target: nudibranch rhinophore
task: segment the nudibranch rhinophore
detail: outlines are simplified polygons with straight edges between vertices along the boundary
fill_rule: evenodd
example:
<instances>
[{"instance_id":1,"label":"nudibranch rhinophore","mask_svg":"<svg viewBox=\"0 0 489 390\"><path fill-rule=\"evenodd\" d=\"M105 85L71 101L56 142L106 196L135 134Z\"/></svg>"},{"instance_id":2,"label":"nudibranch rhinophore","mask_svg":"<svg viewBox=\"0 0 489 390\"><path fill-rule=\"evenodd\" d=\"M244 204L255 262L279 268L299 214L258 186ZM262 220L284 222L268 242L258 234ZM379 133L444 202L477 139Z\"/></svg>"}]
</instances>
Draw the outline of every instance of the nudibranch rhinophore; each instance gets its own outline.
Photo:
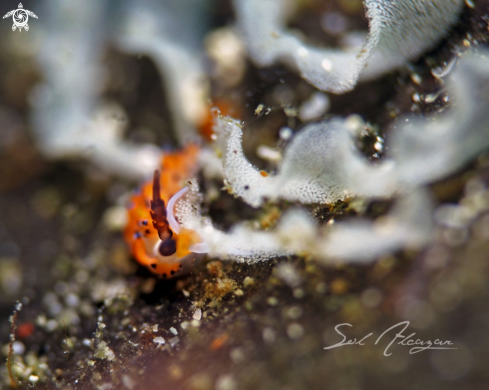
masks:
<instances>
[{"instance_id":1,"label":"nudibranch rhinophore","mask_svg":"<svg viewBox=\"0 0 489 390\"><path fill-rule=\"evenodd\" d=\"M180 225L174 214L174 208L177 201L186 194L189 188L184 186L186 180L194 174L196 165L196 160L199 149L196 145L190 145L179 152L166 154L162 159L161 173L156 170L152 181L145 182L139 192L131 197L128 209L128 222L124 232L124 237L131 250L132 254L139 263L147 268L153 273L163 277L170 277L182 274L186 266L192 263L195 259L197 254L206 252L206 246L202 241L199 234Z\"/></svg>"}]
</instances>

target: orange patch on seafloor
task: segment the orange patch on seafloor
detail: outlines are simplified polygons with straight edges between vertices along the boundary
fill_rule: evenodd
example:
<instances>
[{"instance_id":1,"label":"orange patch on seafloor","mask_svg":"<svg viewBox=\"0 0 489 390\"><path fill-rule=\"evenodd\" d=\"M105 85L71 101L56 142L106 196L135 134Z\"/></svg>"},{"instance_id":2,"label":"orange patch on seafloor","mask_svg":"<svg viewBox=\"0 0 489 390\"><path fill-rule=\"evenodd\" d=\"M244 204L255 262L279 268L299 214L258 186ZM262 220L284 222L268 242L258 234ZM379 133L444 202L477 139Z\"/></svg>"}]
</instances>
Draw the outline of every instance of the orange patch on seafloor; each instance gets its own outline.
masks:
<instances>
[{"instance_id":1,"label":"orange patch on seafloor","mask_svg":"<svg viewBox=\"0 0 489 390\"><path fill-rule=\"evenodd\" d=\"M225 333L221 335L214 339L210 346L211 351L212 350L216 350L220 349L227 340L228 340L229 336L227 333Z\"/></svg>"}]
</instances>

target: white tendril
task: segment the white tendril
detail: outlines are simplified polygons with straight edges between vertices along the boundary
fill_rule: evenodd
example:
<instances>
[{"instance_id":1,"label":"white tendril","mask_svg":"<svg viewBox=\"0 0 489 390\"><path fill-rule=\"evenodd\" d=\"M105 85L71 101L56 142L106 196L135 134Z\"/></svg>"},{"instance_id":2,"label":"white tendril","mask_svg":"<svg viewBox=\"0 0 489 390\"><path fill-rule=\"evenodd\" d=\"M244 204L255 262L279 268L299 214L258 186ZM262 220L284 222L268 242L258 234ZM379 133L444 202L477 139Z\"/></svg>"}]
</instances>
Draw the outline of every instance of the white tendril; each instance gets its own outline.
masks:
<instances>
[{"instance_id":1,"label":"white tendril","mask_svg":"<svg viewBox=\"0 0 489 390\"><path fill-rule=\"evenodd\" d=\"M174 233L179 234L181 228L180 225L176 219L173 210L176 203L188 190L188 187L185 187L179 191L174 195L172 197L168 202L166 212L167 210L167 217L170 227Z\"/></svg>"},{"instance_id":2,"label":"white tendril","mask_svg":"<svg viewBox=\"0 0 489 390\"><path fill-rule=\"evenodd\" d=\"M193 245L192 244L189 248L189 251L195 253L209 253L210 249L209 245L206 243L198 243Z\"/></svg>"}]
</instances>

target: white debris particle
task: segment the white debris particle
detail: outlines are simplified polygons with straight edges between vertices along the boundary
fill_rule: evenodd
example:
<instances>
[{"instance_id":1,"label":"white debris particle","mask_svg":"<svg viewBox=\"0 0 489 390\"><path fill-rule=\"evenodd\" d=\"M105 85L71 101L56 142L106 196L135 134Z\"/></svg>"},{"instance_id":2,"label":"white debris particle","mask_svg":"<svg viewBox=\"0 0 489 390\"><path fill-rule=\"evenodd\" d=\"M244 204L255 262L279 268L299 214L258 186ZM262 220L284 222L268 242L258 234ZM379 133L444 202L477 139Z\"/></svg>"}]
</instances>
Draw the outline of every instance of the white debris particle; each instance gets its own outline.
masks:
<instances>
[{"instance_id":1,"label":"white debris particle","mask_svg":"<svg viewBox=\"0 0 489 390\"><path fill-rule=\"evenodd\" d=\"M248 276L244 279L243 284L243 286L246 287L248 287L254 284L255 283L253 278L252 278Z\"/></svg>"},{"instance_id":2,"label":"white debris particle","mask_svg":"<svg viewBox=\"0 0 489 390\"><path fill-rule=\"evenodd\" d=\"M227 27L222 27L211 32L206 36L205 43L207 53L214 63L214 71L216 80L228 87L238 84L241 80L246 67L246 60L244 62L245 50L242 42L234 29Z\"/></svg>"},{"instance_id":3,"label":"white debris particle","mask_svg":"<svg viewBox=\"0 0 489 390\"><path fill-rule=\"evenodd\" d=\"M377 288L372 287L367 289L361 294L360 299L361 302L365 307L370 308L374 308L380 305L381 301L382 303L383 296L382 292Z\"/></svg>"},{"instance_id":4,"label":"white debris particle","mask_svg":"<svg viewBox=\"0 0 489 390\"><path fill-rule=\"evenodd\" d=\"M420 75L416 73L412 73L411 75L411 79L415 84L420 85L421 85L422 81L422 79Z\"/></svg>"},{"instance_id":5,"label":"white debris particle","mask_svg":"<svg viewBox=\"0 0 489 390\"><path fill-rule=\"evenodd\" d=\"M178 334L177 330L173 327L172 327L169 329L172 334L174 335L178 335Z\"/></svg>"},{"instance_id":6,"label":"white debris particle","mask_svg":"<svg viewBox=\"0 0 489 390\"><path fill-rule=\"evenodd\" d=\"M157 344L158 345L164 345L165 343L165 341L163 337L159 336L153 339L153 343Z\"/></svg>"},{"instance_id":7,"label":"white debris particle","mask_svg":"<svg viewBox=\"0 0 489 390\"><path fill-rule=\"evenodd\" d=\"M152 332L154 333L158 332L158 330L159 324L155 324L152 328Z\"/></svg>"},{"instance_id":8,"label":"white debris particle","mask_svg":"<svg viewBox=\"0 0 489 390\"><path fill-rule=\"evenodd\" d=\"M177 336L175 337L174 337L170 339L169 338L169 343L172 348L177 344L179 343L179 337Z\"/></svg>"},{"instance_id":9,"label":"white debris particle","mask_svg":"<svg viewBox=\"0 0 489 390\"><path fill-rule=\"evenodd\" d=\"M279 131L279 135L280 139L284 141L288 141L293 135L293 131L291 128L287 127L281 127Z\"/></svg>"},{"instance_id":10,"label":"white debris particle","mask_svg":"<svg viewBox=\"0 0 489 390\"><path fill-rule=\"evenodd\" d=\"M421 97L420 97L419 93L415 93L412 95L412 99L415 103L419 103L421 101Z\"/></svg>"},{"instance_id":11,"label":"white debris particle","mask_svg":"<svg viewBox=\"0 0 489 390\"><path fill-rule=\"evenodd\" d=\"M299 273L294 265L289 263L280 263L274 270L274 274L291 288L298 287L302 283L302 279Z\"/></svg>"},{"instance_id":12,"label":"white debris particle","mask_svg":"<svg viewBox=\"0 0 489 390\"><path fill-rule=\"evenodd\" d=\"M200 326L200 322L199 321L201 320L195 320L195 319L191 321L191 325L194 327L198 327Z\"/></svg>"},{"instance_id":13,"label":"white debris particle","mask_svg":"<svg viewBox=\"0 0 489 390\"><path fill-rule=\"evenodd\" d=\"M74 307L78 306L80 301L78 296L77 295L73 293L66 294L65 301L68 306Z\"/></svg>"},{"instance_id":14,"label":"white debris particle","mask_svg":"<svg viewBox=\"0 0 489 390\"><path fill-rule=\"evenodd\" d=\"M49 292L44 295L43 299L43 303L47 308L50 314L53 316L57 315L62 309L62 306L59 301L57 295L53 292Z\"/></svg>"},{"instance_id":15,"label":"white debris particle","mask_svg":"<svg viewBox=\"0 0 489 390\"><path fill-rule=\"evenodd\" d=\"M13 352L16 355L23 355L25 351L25 347L23 343L20 341L16 341L12 344Z\"/></svg>"},{"instance_id":16,"label":"white debris particle","mask_svg":"<svg viewBox=\"0 0 489 390\"><path fill-rule=\"evenodd\" d=\"M307 100L300 106L299 111L299 117L303 122L308 121L319 118L327 112L330 106L330 100L328 96L324 93L320 92L316 92Z\"/></svg>"},{"instance_id":17,"label":"white debris particle","mask_svg":"<svg viewBox=\"0 0 489 390\"><path fill-rule=\"evenodd\" d=\"M94 356L95 357L102 360L106 359L110 361L111 361L115 360L115 356L114 352L110 349L105 341L101 341L98 346Z\"/></svg>"},{"instance_id":18,"label":"white debris particle","mask_svg":"<svg viewBox=\"0 0 489 390\"><path fill-rule=\"evenodd\" d=\"M193 319L198 320L196 321L200 321L202 317L202 313L201 309L197 309L194 313L193 315Z\"/></svg>"},{"instance_id":19,"label":"white debris particle","mask_svg":"<svg viewBox=\"0 0 489 390\"><path fill-rule=\"evenodd\" d=\"M238 289L234 291L234 295L239 296L243 296L244 294L243 290L242 289Z\"/></svg>"},{"instance_id":20,"label":"white debris particle","mask_svg":"<svg viewBox=\"0 0 489 390\"><path fill-rule=\"evenodd\" d=\"M53 331L58 327L58 324L56 320L52 319L51 319L47 321L45 328L48 332L52 332Z\"/></svg>"},{"instance_id":21,"label":"white debris particle","mask_svg":"<svg viewBox=\"0 0 489 390\"><path fill-rule=\"evenodd\" d=\"M229 374L224 374L226 375L222 375L217 379L215 387L216 390L235 390L239 387L237 387L237 383L233 376Z\"/></svg>"},{"instance_id":22,"label":"white debris particle","mask_svg":"<svg viewBox=\"0 0 489 390\"><path fill-rule=\"evenodd\" d=\"M293 290L293 296L297 299L302 299L305 295L305 293L303 289L301 288L297 288Z\"/></svg>"},{"instance_id":23,"label":"white debris particle","mask_svg":"<svg viewBox=\"0 0 489 390\"><path fill-rule=\"evenodd\" d=\"M294 320L299 318L302 314L302 309L298 306L292 306L286 310L286 314L288 318L294 319Z\"/></svg>"},{"instance_id":24,"label":"white debris particle","mask_svg":"<svg viewBox=\"0 0 489 390\"><path fill-rule=\"evenodd\" d=\"M276 306L278 303L278 299L275 297L270 297L267 299L267 303L271 306Z\"/></svg>"},{"instance_id":25,"label":"white debris particle","mask_svg":"<svg viewBox=\"0 0 489 390\"><path fill-rule=\"evenodd\" d=\"M282 153L279 151L273 148L263 145L259 145L256 151L256 152L259 157L265 160L272 162L280 162L282 159Z\"/></svg>"},{"instance_id":26,"label":"white debris particle","mask_svg":"<svg viewBox=\"0 0 489 390\"><path fill-rule=\"evenodd\" d=\"M304 334L304 330L302 326L296 323L291 323L287 328L287 334L291 340L297 340L302 338Z\"/></svg>"},{"instance_id":27,"label":"white debris particle","mask_svg":"<svg viewBox=\"0 0 489 390\"><path fill-rule=\"evenodd\" d=\"M30 375L28 379L29 379L30 382L35 383L39 381L39 376L34 375Z\"/></svg>"},{"instance_id":28,"label":"white debris particle","mask_svg":"<svg viewBox=\"0 0 489 390\"><path fill-rule=\"evenodd\" d=\"M264 105L263 104L259 104L255 110L255 114L258 115L260 115L264 108Z\"/></svg>"},{"instance_id":29,"label":"white debris particle","mask_svg":"<svg viewBox=\"0 0 489 390\"><path fill-rule=\"evenodd\" d=\"M43 315L38 315L35 321L38 326L42 328L44 328L46 326L47 320L45 316Z\"/></svg>"},{"instance_id":30,"label":"white debris particle","mask_svg":"<svg viewBox=\"0 0 489 390\"><path fill-rule=\"evenodd\" d=\"M454 67L457 62L458 57L454 56L448 63L445 67L439 67L432 69L432 74L435 78L440 79L445 77L449 75L454 68Z\"/></svg>"},{"instance_id":31,"label":"white debris particle","mask_svg":"<svg viewBox=\"0 0 489 390\"><path fill-rule=\"evenodd\" d=\"M242 348L235 348L230 351L230 358L232 359L233 363L238 364L244 361L245 359L245 355Z\"/></svg>"},{"instance_id":32,"label":"white debris particle","mask_svg":"<svg viewBox=\"0 0 489 390\"><path fill-rule=\"evenodd\" d=\"M289 117L297 117L298 115L298 109L295 107L283 107L284 113Z\"/></svg>"},{"instance_id":33,"label":"white debris particle","mask_svg":"<svg viewBox=\"0 0 489 390\"><path fill-rule=\"evenodd\" d=\"M96 282L90 292L92 300L95 302L99 302L104 301L105 304L109 303L113 300L118 298L133 299L133 291L129 288L127 283L122 279L116 279L116 280L109 282L102 281Z\"/></svg>"},{"instance_id":34,"label":"white debris particle","mask_svg":"<svg viewBox=\"0 0 489 390\"><path fill-rule=\"evenodd\" d=\"M263 329L262 333L262 337L265 342L269 344L273 343L275 341L276 337L276 332L270 327L266 327L268 328Z\"/></svg>"},{"instance_id":35,"label":"white debris particle","mask_svg":"<svg viewBox=\"0 0 489 390\"><path fill-rule=\"evenodd\" d=\"M22 285L23 277L22 271L19 265L15 260L6 258L8 259L0 259L0 291L8 295L13 295L17 294L20 289Z\"/></svg>"},{"instance_id":36,"label":"white debris particle","mask_svg":"<svg viewBox=\"0 0 489 390\"><path fill-rule=\"evenodd\" d=\"M189 324L189 322L185 321L181 323L181 328L185 330L185 328L186 330Z\"/></svg>"},{"instance_id":37,"label":"white debris particle","mask_svg":"<svg viewBox=\"0 0 489 390\"><path fill-rule=\"evenodd\" d=\"M129 375L125 374L124 373L121 377L124 387L130 390L134 389L136 387L136 383Z\"/></svg>"}]
</instances>

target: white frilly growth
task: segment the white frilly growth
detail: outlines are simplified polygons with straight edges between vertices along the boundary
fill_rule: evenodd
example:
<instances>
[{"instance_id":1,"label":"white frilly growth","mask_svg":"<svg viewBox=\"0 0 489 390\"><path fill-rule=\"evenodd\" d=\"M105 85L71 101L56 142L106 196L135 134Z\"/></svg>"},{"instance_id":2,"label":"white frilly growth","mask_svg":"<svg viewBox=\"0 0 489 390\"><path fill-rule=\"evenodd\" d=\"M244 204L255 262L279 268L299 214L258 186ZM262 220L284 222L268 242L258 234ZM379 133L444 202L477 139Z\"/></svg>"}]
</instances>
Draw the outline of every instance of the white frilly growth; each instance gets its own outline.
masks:
<instances>
[{"instance_id":1,"label":"white frilly growth","mask_svg":"<svg viewBox=\"0 0 489 390\"><path fill-rule=\"evenodd\" d=\"M176 203L175 211L180 224L186 228L198 232L205 244L205 251L209 256L240 261L254 262L267 260L282 255L290 255L294 253L291 249L285 247L281 237L273 232L266 232L254 230L245 223L235 225L230 232L224 232L215 227L209 219L201 216L197 201L200 196L197 181L192 181L187 194ZM315 225L311 218L304 212L298 210L297 213L302 237L313 237L315 233Z\"/></svg>"},{"instance_id":2,"label":"white frilly growth","mask_svg":"<svg viewBox=\"0 0 489 390\"><path fill-rule=\"evenodd\" d=\"M351 196L390 197L442 178L460 167L489 146L489 95L487 91L489 80L489 59L483 55L467 54L461 58L449 79L447 86L453 105L448 112L423 119L412 117L401 119L389 134L386 157L376 165L369 162L354 149L351 134L357 122L352 117L344 119L338 118L308 125L293 139L285 151L283 161L276 175L262 176L259 170L252 166L244 156L241 143L242 131L240 123L232 119L220 117L216 119L215 132L217 136L217 144L223 154L223 171L226 180L233 193L254 207L258 207L267 199L273 200L279 198L302 203L331 203Z\"/></svg>"},{"instance_id":3,"label":"white frilly growth","mask_svg":"<svg viewBox=\"0 0 489 390\"><path fill-rule=\"evenodd\" d=\"M480 54L466 53L458 62L447 81L448 96L452 102L452 107L445 113L432 115L426 118L412 116L399 120L388 134L386 158L377 166L367 163L365 159L348 147L346 139L342 144L345 162L344 173L348 181L348 188L355 194L364 196L385 197L439 180L458 169L489 147L489 52L485 51Z\"/></svg>"},{"instance_id":4,"label":"white frilly growth","mask_svg":"<svg viewBox=\"0 0 489 390\"><path fill-rule=\"evenodd\" d=\"M177 206L178 217L183 226L198 232L206 245L205 250L210 256L238 261L254 262L267 260L279 256L298 254L309 254L324 262L338 261L359 262L367 262L375 260L379 255L406 248L415 249L422 247L431 239L433 227L432 220L432 208L429 196L423 191L419 190L399 199L389 214L374 221L362 220L347 220L320 228L303 209L293 209L286 212L272 231L257 231L246 223L237 224L227 233L215 228L209 220L202 218L196 209L192 209L192 197L182 200Z\"/></svg>"},{"instance_id":5,"label":"white frilly growth","mask_svg":"<svg viewBox=\"0 0 489 390\"><path fill-rule=\"evenodd\" d=\"M107 6L98 1L61 0L49 0L42 3L43 14L46 18L44 34L40 34L40 46L37 58L44 77L44 83L36 87L31 96L33 108L31 115L33 126L40 150L49 158L86 158L107 172L138 179L148 176L158 165L161 154L153 145L135 145L123 140L124 125L122 109L113 105L100 104L97 97L101 85L104 81L104 70L100 64L104 45L105 32L103 28L108 11Z\"/></svg>"},{"instance_id":6,"label":"white frilly growth","mask_svg":"<svg viewBox=\"0 0 489 390\"><path fill-rule=\"evenodd\" d=\"M208 81L203 66L203 53L200 40L205 31L206 15L205 1L198 0L161 1L153 0L126 1L125 16L113 36L118 48L127 53L138 55L146 55L153 60L159 71L168 96L167 103L172 116L172 122L175 129L175 137L182 144L196 136L196 127L201 123L208 113Z\"/></svg>"},{"instance_id":7,"label":"white frilly growth","mask_svg":"<svg viewBox=\"0 0 489 390\"><path fill-rule=\"evenodd\" d=\"M270 66L279 61L298 69L304 79L321 90L337 93L343 93L353 89L359 78L371 79L403 65L407 60L416 59L424 52L434 47L438 41L446 35L449 29L457 20L463 5L463 0L364 0L369 26L369 33L363 46L343 49L319 48L304 43L301 38L286 28L287 18L291 12L292 0L233 0L237 15L238 25L250 54L258 66Z\"/></svg>"},{"instance_id":8,"label":"white frilly growth","mask_svg":"<svg viewBox=\"0 0 489 390\"><path fill-rule=\"evenodd\" d=\"M390 213L373 221L353 219L335 224L326 228L324 241L316 241L313 252L320 258L326 260L336 259L351 262L366 262L375 260L382 255L402 249L419 249L431 241L434 226L432 219L433 209L430 197L424 190L417 190L398 199Z\"/></svg>"},{"instance_id":9,"label":"white frilly growth","mask_svg":"<svg viewBox=\"0 0 489 390\"><path fill-rule=\"evenodd\" d=\"M174 233L179 234L181 229L179 222L176 219L174 214L174 210L175 206L179 199L183 197L188 191L188 187L184 187L171 197L169 201L168 202L166 210L168 222L169 222L170 227Z\"/></svg>"},{"instance_id":10,"label":"white frilly growth","mask_svg":"<svg viewBox=\"0 0 489 390\"><path fill-rule=\"evenodd\" d=\"M217 143L223 153L223 170L226 181L231 188L234 194L240 197L247 203L254 207L259 207L265 199L273 200L279 198L306 203L330 203L351 195L345 184L343 174L341 150L339 143L342 139L340 133L345 130L341 122L317 123L308 126L292 140L284 154L283 162L277 175L262 176L259 170L250 164L244 155L242 147L242 129L240 123L229 118L219 117L216 121L214 131L217 137Z\"/></svg>"},{"instance_id":11,"label":"white frilly growth","mask_svg":"<svg viewBox=\"0 0 489 390\"><path fill-rule=\"evenodd\" d=\"M119 109L109 108L100 101L99 94L106 81L106 75L102 63L103 53L109 43L130 54L147 55L153 59L161 74L167 88L168 100L178 140L183 141L196 134L195 126L202 118L206 104L206 84L199 55L199 41L205 29L205 4L200 0L184 0L176 2L161 2L154 0L103 2L96 0L44 0L40 5L42 14L45 18L44 31L38 34L40 45L36 55L45 80L32 93L31 100L33 107L31 119L40 150L47 156L53 158L86 158L107 172L131 178L139 179L148 177L159 164L161 153L154 145L137 145L124 140L124 126L118 118L122 116Z\"/></svg>"}]
</instances>

